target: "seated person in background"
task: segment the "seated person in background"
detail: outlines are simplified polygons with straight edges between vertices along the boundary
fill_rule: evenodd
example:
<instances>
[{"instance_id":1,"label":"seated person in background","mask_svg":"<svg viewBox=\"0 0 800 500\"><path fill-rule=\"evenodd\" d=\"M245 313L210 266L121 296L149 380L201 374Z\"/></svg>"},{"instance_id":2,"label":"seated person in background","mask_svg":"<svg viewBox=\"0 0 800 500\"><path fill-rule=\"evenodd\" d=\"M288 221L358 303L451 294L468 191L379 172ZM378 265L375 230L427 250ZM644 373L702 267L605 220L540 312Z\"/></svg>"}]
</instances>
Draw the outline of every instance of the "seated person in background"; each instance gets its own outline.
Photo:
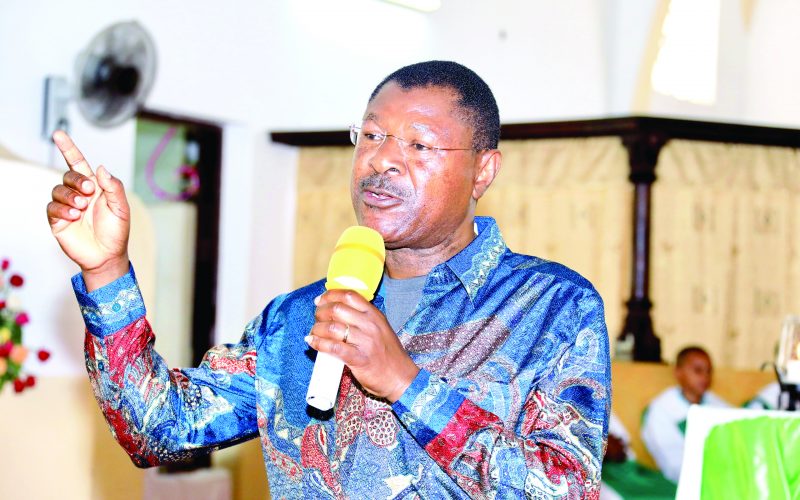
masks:
<instances>
[{"instance_id":1,"label":"seated person in background","mask_svg":"<svg viewBox=\"0 0 800 500\"><path fill-rule=\"evenodd\" d=\"M635 453L630 447L630 439L628 431L618 417L612 412L609 420L608 437L606 453L603 461L602 480L600 496L600 500L636 499L640 498L655 499L674 499L676 494L676 485L667 479L659 472L642 465L636 461Z\"/></svg>"},{"instance_id":2,"label":"seated person in background","mask_svg":"<svg viewBox=\"0 0 800 500\"><path fill-rule=\"evenodd\" d=\"M631 460L635 459L635 454L630 448L630 439L628 431L616 414L611 413L609 420L607 449L604 458L604 465L607 463L620 463L630 459Z\"/></svg>"},{"instance_id":3,"label":"seated person in background","mask_svg":"<svg viewBox=\"0 0 800 500\"><path fill-rule=\"evenodd\" d=\"M752 398L742 405L749 409L755 409L772 410L779 409L780 403L780 384L776 381L765 386Z\"/></svg>"},{"instance_id":4,"label":"seated person in background","mask_svg":"<svg viewBox=\"0 0 800 500\"><path fill-rule=\"evenodd\" d=\"M646 408L642 424L642 440L666 479L678 483L683 455L686 419L690 405L695 404L719 407L731 407L726 402L708 390L712 379L712 365L710 357L702 347L691 346L683 349L678 353L674 371L678 386L670 387L657 396Z\"/></svg>"},{"instance_id":5,"label":"seated person in background","mask_svg":"<svg viewBox=\"0 0 800 500\"><path fill-rule=\"evenodd\" d=\"M789 405L790 399L787 394L782 394L779 382L775 381L763 387L761 391L743 405L746 408L751 409L774 410L789 410ZM794 411L800 411L800 407L795 406Z\"/></svg>"}]
</instances>

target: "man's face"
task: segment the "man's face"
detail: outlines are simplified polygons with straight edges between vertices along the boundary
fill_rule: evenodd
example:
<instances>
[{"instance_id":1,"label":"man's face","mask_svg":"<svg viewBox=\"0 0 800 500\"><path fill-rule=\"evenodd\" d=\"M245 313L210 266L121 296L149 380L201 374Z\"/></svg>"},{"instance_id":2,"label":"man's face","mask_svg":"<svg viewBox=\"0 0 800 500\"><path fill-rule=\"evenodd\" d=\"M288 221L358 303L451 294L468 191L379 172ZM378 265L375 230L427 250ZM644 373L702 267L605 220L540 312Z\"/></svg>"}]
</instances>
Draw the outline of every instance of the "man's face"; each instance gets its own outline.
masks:
<instances>
[{"instance_id":1,"label":"man's face","mask_svg":"<svg viewBox=\"0 0 800 500\"><path fill-rule=\"evenodd\" d=\"M696 352L691 352L684 360L683 364L675 369L675 374L678 382L683 390L689 395L699 398L707 391L710 386L712 378L712 369L711 362L708 356L702 353Z\"/></svg>"},{"instance_id":2,"label":"man's face","mask_svg":"<svg viewBox=\"0 0 800 500\"><path fill-rule=\"evenodd\" d=\"M359 223L377 230L384 238L387 249L408 248L421 249L434 247L465 224L471 223L473 208L472 200L476 176L479 169L478 154L473 151L435 151L425 159L413 158L400 142L389 136L379 147L365 148L355 147L351 184L351 197ZM417 142L441 148L471 148L473 131L459 116L456 94L450 89L439 87L426 87L404 90L393 82L388 82L368 105L361 125L363 130L378 131L401 138L408 143Z\"/></svg>"}]
</instances>

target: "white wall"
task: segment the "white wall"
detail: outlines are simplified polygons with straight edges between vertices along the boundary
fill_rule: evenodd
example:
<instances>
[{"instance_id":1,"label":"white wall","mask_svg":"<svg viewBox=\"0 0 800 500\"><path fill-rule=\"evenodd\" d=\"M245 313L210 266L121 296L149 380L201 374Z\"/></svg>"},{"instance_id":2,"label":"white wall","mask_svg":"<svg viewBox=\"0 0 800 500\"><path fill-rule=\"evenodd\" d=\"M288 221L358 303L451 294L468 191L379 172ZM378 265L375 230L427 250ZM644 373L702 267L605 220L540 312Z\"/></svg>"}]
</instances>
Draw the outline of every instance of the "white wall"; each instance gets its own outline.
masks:
<instances>
[{"instance_id":1,"label":"white wall","mask_svg":"<svg viewBox=\"0 0 800 500\"><path fill-rule=\"evenodd\" d=\"M0 138L20 155L34 161L47 162L49 150L39 138L42 82L46 74L70 75L75 56L97 32L112 22L135 18L147 27L157 43L159 58L157 78L147 106L262 130L340 128L359 116L368 95L378 80L401 65L427 58L453 58L477 69L496 91L505 121L603 113L605 99L601 3L594 0L567 0L558 3L522 0L445 2L443 10L429 16L372 0L234 2L223 8L209 0L193 2L124 1L111 4L80 0L68 4L41 0L7 0L0 5L0 103L4 112L0 120ZM132 129L125 127L102 131L87 125L73 107L71 115L73 129L88 155L113 164L123 174L130 170Z\"/></svg>"},{"instance_id":2,"label":"white wall","mask_svg":"<svg viewBox=\"0 0 800 500\"><path fill-rule=\"evenodd\" d=\"M645 50L649 40L658 0L608 0L604 23L606 58L606 86L607 106L606 113L613 115L630 114L640 74L640 65L645 55Z\"/></svg>"},{"instance_id":3,"label":"white wall","mask_svg":"<svg viewBox=\"0 0 800 500\"><path fill-rule=\"evenodd\" d=\"M606 110L604 24L605 2L574 0L556 2L504 0L486 1L443 2L444 7L431 16L434 57L462 61L484 77L495 93L503 123L603 115Z\"/></svg>"},{"instance_id":4,"label":"white wall","mask_svg":"<svg viewBox=\"0 0 800 500\"><path fill-rule=\"evenodd\" d=\"M800 18L800 2L793 0L762 0L755 11L749 32L748 43L743 56L747 58L748 69L744 76L746 92L743 108L744 116L750 121L800 128L800 69L795 52L800 45L800 31L795 27Z\"/></svg>"}]
</instances>

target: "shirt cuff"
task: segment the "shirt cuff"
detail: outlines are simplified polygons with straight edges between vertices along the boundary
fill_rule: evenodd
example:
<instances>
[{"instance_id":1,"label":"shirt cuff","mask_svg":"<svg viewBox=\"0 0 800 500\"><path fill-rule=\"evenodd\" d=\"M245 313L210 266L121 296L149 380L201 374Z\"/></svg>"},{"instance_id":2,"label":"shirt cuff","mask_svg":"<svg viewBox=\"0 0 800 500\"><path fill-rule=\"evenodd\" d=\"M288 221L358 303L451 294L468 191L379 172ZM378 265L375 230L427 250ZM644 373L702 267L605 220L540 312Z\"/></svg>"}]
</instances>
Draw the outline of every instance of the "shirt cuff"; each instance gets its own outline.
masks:
<instances>
[{"instance_id":1,"label":"shirt cuff","mask_svg":"<svg viewBox=\"0 0 800 500\"><path fill-rule=\"evenodd\" d=\"M409 387L403 394L392 406L393 410L400 420L422 447L426 447L448 424L461 406L465 399L460 393L441 380L432 377L430 373L422 368Z\"/></svg>"},{"instance_id":2,"label":"shirt cuff","mask_svg":"<svg viewBox=\"0 0 800 500\"><path fill-rule=\"evenodd\" d=\"M114 281L89 293L80 272L71 278L72 284L87 330L95 336L102 338L119 330L146 315L145 307L132 265L130 265L129 270L126 274Z\"/></svg>"}]
</instances>

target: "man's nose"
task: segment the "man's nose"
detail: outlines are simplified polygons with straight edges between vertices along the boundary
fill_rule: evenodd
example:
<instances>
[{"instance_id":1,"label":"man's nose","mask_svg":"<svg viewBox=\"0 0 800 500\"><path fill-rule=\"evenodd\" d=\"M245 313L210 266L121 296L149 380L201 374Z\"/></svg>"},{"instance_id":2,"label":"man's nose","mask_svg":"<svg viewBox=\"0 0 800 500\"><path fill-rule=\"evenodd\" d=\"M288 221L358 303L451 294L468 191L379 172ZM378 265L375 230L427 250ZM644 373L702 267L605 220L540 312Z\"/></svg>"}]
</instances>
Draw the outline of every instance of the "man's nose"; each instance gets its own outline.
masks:
<instances>
[{"instance_id":1,"label":"man's nose","mask_svg":"<svg viewBox=\"0 0 800 500\"><path fill-rule=\"evenodd\" d=\"M391 135L387 135L383 143L379 145L369 163L375 171L382 174L386 172L399 174L405 171L406 164L406 160L403 148L403 144L402 140Z\"/></svg>"}]
</instances>

